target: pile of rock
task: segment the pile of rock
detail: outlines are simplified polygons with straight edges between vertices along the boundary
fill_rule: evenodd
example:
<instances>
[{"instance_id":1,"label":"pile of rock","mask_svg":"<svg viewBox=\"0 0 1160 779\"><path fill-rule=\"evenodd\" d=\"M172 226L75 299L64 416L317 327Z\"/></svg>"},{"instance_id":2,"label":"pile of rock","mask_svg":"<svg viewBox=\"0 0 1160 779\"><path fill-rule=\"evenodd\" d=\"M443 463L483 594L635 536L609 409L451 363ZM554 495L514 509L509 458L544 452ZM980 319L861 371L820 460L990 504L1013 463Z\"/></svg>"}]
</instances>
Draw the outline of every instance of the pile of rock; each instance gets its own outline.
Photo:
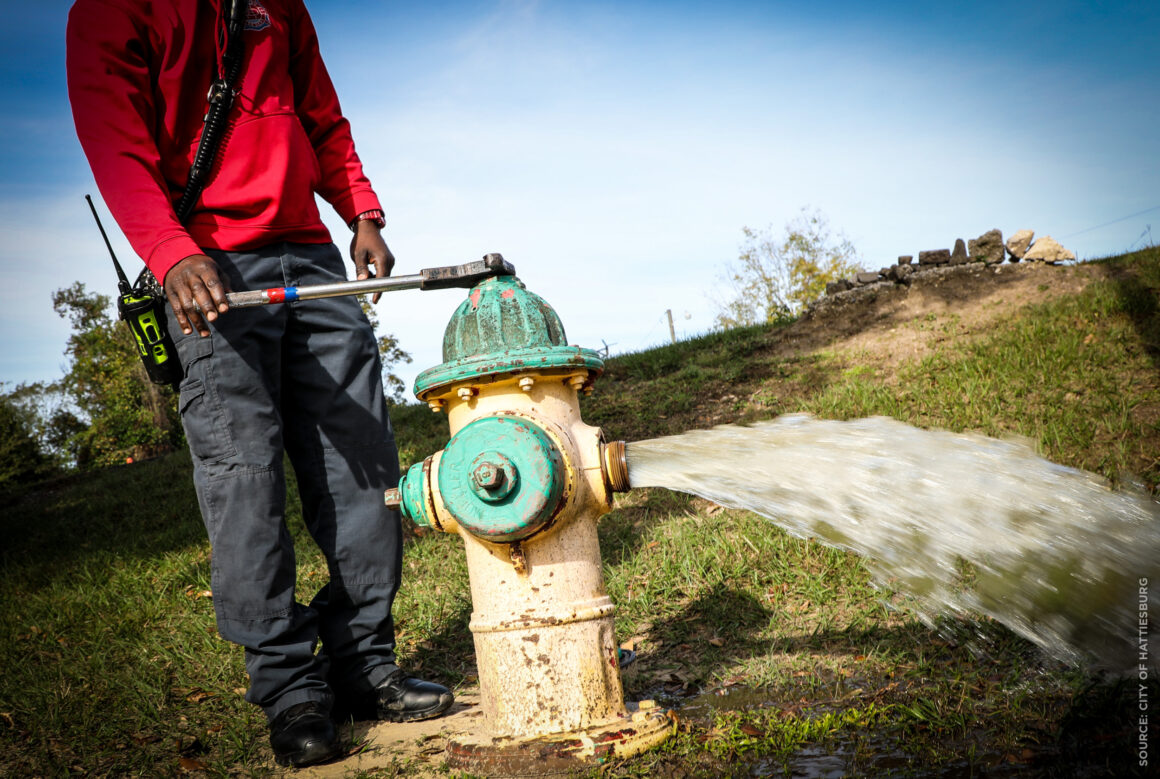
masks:
<instances>
[{"instance_id":1,"label":"pile of rock","mask_svg":"<svg viewBox=\"0 0 1160 779\"><path fill-rule=\"evenodd\" d=\"M938 268L976 263L995 266L1008 258L1013 262L1023 261L1055 264L1077 259L1074 253L1066 249L1050 236L1045 236L1031 243L1035 233L1030 230L1019 230L1004 243L1001 232L995 228L964 243L963 239L956 239L953 249L924 250L919 252L917 265L912 255L900 256L896 264L877 271L860 272L851 279L843 279L826 284L826 294L831 295L858 287L887 282L908 284L915 273Z\"/></svg>"}]
</instances>

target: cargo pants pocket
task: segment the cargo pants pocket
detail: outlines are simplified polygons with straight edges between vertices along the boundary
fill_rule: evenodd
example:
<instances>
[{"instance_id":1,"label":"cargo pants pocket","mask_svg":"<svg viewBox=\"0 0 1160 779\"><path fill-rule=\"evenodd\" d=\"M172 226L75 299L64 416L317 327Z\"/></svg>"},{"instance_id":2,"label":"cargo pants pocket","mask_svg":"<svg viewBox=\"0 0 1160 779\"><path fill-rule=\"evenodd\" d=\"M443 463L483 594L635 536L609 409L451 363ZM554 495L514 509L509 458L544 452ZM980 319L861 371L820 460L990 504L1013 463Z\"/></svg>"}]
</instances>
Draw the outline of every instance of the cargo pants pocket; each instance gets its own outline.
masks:
<instances>
[{"instance_id":1,"label":"cargo pants pocket","mask_svg":"<svg viewBox=\"0 0 1160 779\"><path fill-rule=\"evenodd\" d=\"M177 345L185 375L179 387L179 409L191 453L201 461L218 461L234 455L237 451L227 421L223 403L213 378L213 339L194 336L179 341Z\"/></svg>"}]
</instances>

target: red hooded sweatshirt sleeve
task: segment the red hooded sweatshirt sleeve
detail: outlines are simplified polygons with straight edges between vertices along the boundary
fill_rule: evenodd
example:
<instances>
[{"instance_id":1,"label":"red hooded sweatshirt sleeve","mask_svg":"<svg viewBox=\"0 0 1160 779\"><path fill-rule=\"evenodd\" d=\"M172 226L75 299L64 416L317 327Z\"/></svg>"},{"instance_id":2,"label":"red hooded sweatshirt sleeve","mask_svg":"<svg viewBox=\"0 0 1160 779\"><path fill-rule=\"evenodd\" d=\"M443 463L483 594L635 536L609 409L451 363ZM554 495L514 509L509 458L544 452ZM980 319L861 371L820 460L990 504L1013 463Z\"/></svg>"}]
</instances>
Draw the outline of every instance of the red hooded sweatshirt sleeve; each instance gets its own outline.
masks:
<instances>
[{"instance_id":1,"label":"red hooded sweatshirt sleeve","mask_svg":"<svg viewBox=\"0 0 1160 779\"><path fill-rule=\"evenodd\" d=\"M208 86L217 73L219 4L202 0L78 0L70 11L67 35L67 67L69 91L77 133L105 201L133 247L160 280L177 261L206 249L243 250L278 241L325 243L331 240L316 208L315 192L330 202L346 223L364 211L382 208L364 173L331 81L320 56L314 27L301 0L251 0L244 35L245 53L235 101L210 179L186 226L178 223L174 210L184 188L201 133Z\"/></svg>"}]
</instances>

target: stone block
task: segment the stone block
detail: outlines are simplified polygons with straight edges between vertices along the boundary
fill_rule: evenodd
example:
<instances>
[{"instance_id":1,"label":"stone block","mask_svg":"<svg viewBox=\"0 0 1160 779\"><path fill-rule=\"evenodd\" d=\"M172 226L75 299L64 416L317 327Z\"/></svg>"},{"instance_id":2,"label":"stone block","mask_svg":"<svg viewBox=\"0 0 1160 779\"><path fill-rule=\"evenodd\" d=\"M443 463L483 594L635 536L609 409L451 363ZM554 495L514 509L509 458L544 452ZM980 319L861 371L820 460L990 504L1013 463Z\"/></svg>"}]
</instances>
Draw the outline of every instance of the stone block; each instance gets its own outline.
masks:
<instances>
[{"instance_id":1,"label":"stone block","mask_svg":"<svg viewBox=\"0 0 1160 779\"><path fill-rule=\"evenodd\" d=\"M1011 262L1017 262L1023 258L1027 251L1035 232L1031 230L1019 230L1010 237L1006 243L1006 249L1011 258Z\"/></svg>"},{"instance_id":2,"label":"stone block","mask_svg":"<svg viewBox=\"0 0 1160 779\"><path fill-rule=\"evenodd\" d=\"M964 241L960 238L955 241L954 247L949 260L949 265L959 265L966 264L968 260L967 249Z\"/></svg>"},{"instance_id":3,"label":"stone block","mask_svg":"<svg viewBox=\"0 0 1160 779\"><path fill-rule=\"evenodd\" d=\"M1041 261L1051 264L1056 264L1068 260L1075 261L1076 255L1062 246L1050 236L1045 236L1036 240L1023 257L1027 261Z\"/></svg>"},{"instance_id":4,"label":"stone block","mask_svg":"<svg viewBox=\"0 0 1160 779\"><path fill-rule=\"evenodd\" d=\"M1005 255L1001 232L997 229L993 229L969 241L969 253L971 261L982 261L989 265L1003 262Z\"/></svg>"},{"instance_id":5,"label":"stone block","mask_svg":"<svg viewBox=\"0 0 1160 779\"><path fill-rule=\"evenodd\" d=\"M886 275L886 279L897 282L907 282L908 278L915 272L914 266L907 264L901 264L890 267Z\"/></svg>"}]
</instances>

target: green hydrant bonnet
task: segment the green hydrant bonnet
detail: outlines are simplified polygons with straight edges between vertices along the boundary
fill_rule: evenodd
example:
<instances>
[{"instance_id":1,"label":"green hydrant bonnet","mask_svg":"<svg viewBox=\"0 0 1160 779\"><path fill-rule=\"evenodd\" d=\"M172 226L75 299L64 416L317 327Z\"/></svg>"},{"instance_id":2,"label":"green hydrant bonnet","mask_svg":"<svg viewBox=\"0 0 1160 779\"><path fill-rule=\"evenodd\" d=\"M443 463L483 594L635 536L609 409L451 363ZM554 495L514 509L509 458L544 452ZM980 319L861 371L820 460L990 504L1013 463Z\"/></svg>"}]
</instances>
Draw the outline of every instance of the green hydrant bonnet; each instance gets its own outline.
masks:
<instances>
[{"instance_id":1,"label":"green hydrant bonnet","mask_svg":"<svg viewBox=\"0 0 1160 779\"><path fill-rule=\"evenodd\" d=\"M416 379L414 390L420 400L437 391L461 382L539 370L586 369L594 379L603 372L603 362L595 351L567 345L564 327L554 309L515 277L500 276L485 280L471 290L467 298L453 314L446 328L443 341L443 364L424 371Z\"/></svg>"}]
</instances>

